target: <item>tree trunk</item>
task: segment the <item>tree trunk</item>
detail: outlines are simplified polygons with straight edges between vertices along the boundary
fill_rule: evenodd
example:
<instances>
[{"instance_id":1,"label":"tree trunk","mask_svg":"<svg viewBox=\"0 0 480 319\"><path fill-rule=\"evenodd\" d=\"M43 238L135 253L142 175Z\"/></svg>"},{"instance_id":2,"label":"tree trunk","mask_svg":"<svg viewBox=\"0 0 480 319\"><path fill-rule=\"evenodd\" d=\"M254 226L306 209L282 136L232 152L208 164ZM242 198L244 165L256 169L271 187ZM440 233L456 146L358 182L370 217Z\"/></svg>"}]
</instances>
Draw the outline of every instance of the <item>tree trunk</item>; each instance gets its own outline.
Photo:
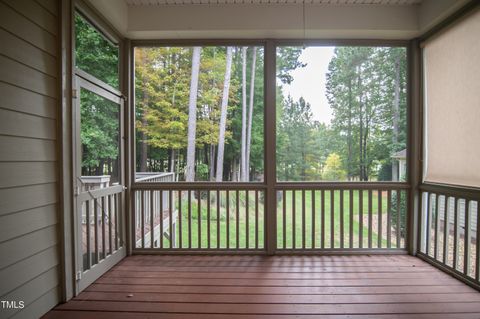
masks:
<instances>
[{"instance_id":1,"label":"tree trunk","mask_svg":"<svg viewBox=\"0 0 480 319\"><path fill-rule=\"evenodd\" d=\"M167 170L170 170L172 167L173 151L173 149L169 149L168 152L167 166Z\"/></svg>"},{"instance_id":2,"label":"tree trunk","mask_svg":"<svg viewBox=\"0 0 480 319\"><path fill-rule=\"evenodd\" d=\"M209 148L210 166L209 179L210 181L214 181L215 177L215 145L211 144Z\"/></svg>"},{"instance_id":3,"label":"tree trunk","mask_svg":"<svg viewBox=\"0 0 480 319\"><path fill-rule=\"evenodd\" d=\"M254 100L255 73L256 63L256 56L257 48L253 46L252 59L251 73L250 94L248 118L247 133L246 156L246 180L244 181L249 181L250 163L251 138L253 114Z\"/></svg>"},{"instance_id":4,"label":"tree trunk","mask_svg":"<svg viewBox=\"0 0 480 319\"><path fill-rule=\"evenodd\" d=\"M395 62L395 76L394 91L393 114L393 130L392 139L394 150L398 151L397 148L399 132L399 120L400 116L399 112L400 94L400 56L397 56ZM398 160L393 158L392 163L392 181L399 181L401 177L399 175Z\"/></svg>"},{"instance_id":5,"label":"tree trunk","mask_svg":"<svg viewBox=\"0 0 480 319\"><path fill-rule=\"evenodd\" d=\"M185 172L185 179L187 182L191 182L195 180L195 155L196 133L196 117L197 105L198 83L200 64L201 47L194 47L192 55L192 66L190 87L189 100L188 127L187 154L187 162Z\"/></svg>"},{"instance_id":6,"label":"tree trunk","mask_svg":"<svg viewBox=\"0 0 480 319\"><path fill-rule=\"evenodd\" d=\"M361 85L361 70L359 66L358 81L358 88L360 93L359 102L359 155L360 181L364 181L364 173L363 152L363 120L363 97Z\"/></svg>"},{"instance_id":7,"label":"tree trunk","mask_svg":"<svg viewBox=\"0 0 480 319\"><path fill-rule=\"evenodd\" d=\"M232 181L239 181L238 170L237 159L233 159L232 161L231 178Z\"/></svg>"},{"instance_id":8,"label":"tree trunk","mask_svg":"<svg viewBox=\"0 0 480 319\"><path fill-rule=\"evenodd\" d=\"M216 181L220 183L223 179L224 151L225 143L225 136L227 113L228 99L229 95L230 83L232 60L232 47L227 47L226 56L226 66L221 107L220 121L219 128L219 134L217 156Z\"/></svg>"},{"instance_id":9,"label":"tree trunk","mask_svg":"<svg viewBox=\"0 0 480 319\"><path fill-rule=\"evenodd\" d=\"M246 135L247 113L247 107L246 84L246 63L247 47L242 47L242 118L241 141L241 148L240 171L240 180L245 182L247 173L246 170Z\"/></svg>"},{"instance_id":10,"label":"tree trunk","mask_svg":"<svg viewBox=\"0 0 480 319\"><path fill-rule=\"evenodd\" d=\"M139 134L140 149L139 164L139 168L140 172L147 172L147 144L145 140L146 139L146 135L144 131L140 129ZM145 80L143 86L143 105L141 119L141 124L143 129L148 125L146 117L147 113L148 98L147 87ZM144 65L147 64L146 57L144 57L143 60Z\"/></svg>"},{"instance_id":11,"label":"tree trunk","mask_svg":"<svg viewBox=\"0 0 480 319\"><path fill-rule=\"evenodd\" d=\"M139 168L141 172L146 172L147 170L147 145L146 140L145 142L146 137L144 132L140 131L140 156L139 160L140 162L140 166ZM141 118L142 127L146 127L147 125L146 114L146 110L145 107L142 113L142 120Z\"/></svg>"},{"instance_id":12,"label":"tree trunk","mask_svg":"<svg viewBox=\"0 0 480 319\"><path fill-rule=\"evenodd\" d=\"M368 157L367 144L369 133L371 118L372 117L370 104L369 103L368 97L366 97L365 100L365 125L363 141L363 171L364 181L368 181L369 179L369 172Z\"/></svg>"},{"instance_id":13,"label":"tree trunk","mask_svg":"<svg viewBox=\"0 0 480 319\"><path fill-rule=\"evenodd\" d=\"M348 157L347 172L348 170L347 177L348 181L351 181L353 176L352 167L352 163L353 159L352 152L353 151L352 146L352 80L350 77L349 82L349 96L348 101L349 105L348 120L348 131L347 135L348 153Z\"/></svg>"}]
</instances>

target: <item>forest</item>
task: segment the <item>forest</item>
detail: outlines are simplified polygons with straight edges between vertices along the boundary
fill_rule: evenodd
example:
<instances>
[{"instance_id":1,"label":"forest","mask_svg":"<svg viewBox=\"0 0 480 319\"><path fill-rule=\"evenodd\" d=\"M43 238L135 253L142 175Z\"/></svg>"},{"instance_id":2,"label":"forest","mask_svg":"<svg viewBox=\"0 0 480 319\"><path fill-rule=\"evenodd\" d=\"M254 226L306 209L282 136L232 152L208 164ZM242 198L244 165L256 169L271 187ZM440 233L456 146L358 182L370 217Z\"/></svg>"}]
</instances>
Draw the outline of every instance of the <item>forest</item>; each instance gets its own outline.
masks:
<instances>
[{"instance_id":1,"label":"forest","mask_svg":"<svg viewBox=\"0 0 480 319\"><path fill-rule=\"evenodd\" d=\"M264 159L264 48L259 46L153 47L134 48L135 84L136 172L174 172L177 181L263 181ZM286 87L296 80L293 71L310 66L302 61L302 52L308 48L279 46L277 50L276 154L277 181L389 181L404 178L396 175L398 162L391 159L392 154L406 148L406 49L402 47L336 47L325 74L318 74L318 78L325 77L325 92L332 118L329 123L317 121L309 100L302 97L296 100L286 93ZM116 175L118 167L119 124L118 119L119 106L92 93L82 93L82 175ZM76 15L76 66L114 87L118 89L118 48L99 35L87 22Z\"/></svg>"},{"instance_id":2,"label":"forest","mask_svg":"<svg viewBox=\"0 0 480 319\"><path fill-rule=\"evenodd\" d=\"M137 171L176 172L178 180L193 181L240 181L261 180L263 171L263 117L264 113L263 92L263 47L153 47L153 48L135 48L136 114L137 140L136 148L137 160Z\"/></svg>"},{"instance_id":3,"label":"forest","mask_svg":"<svg viewBox=\"0 0 480 319\"><path fill-rule=\"evenodd\" d=\"M398 172L397 163L390 158L392 154L406 148L406 50L402 48L380 47L336 47L326 75L326 97L333 114L331 123L327 124L315 121L309 101L302 98L295 102L290 96L283 96L281 86L277 90L277 179L283 181L368 181L373 180L386 181L403 179L403 176L392 176L392 172ZM278 77L286 83L295 79ZM308 67L306 64L298 67Z\"/></svg>"},{"instance_id":4,"label":"forest","mask_svg":"<svg viewBox=\"0 0 480 319\"><path fill-rule=\"evenodd\" d=\"M176 172L178 180L193 181L261 181L263 177L264 128L263 123L264 108L263 93L263 47L149 47L135 49L137 153L137 171ZM334 120L328 124L315 121L309 102L302 98L296 102L281 89L295 80L291 73L294 69L309 67L300 60L303 47L278 47L277 52L277 180L282 181L362 181L399 179L392 175L392 154L406 147L406 53L404 48L362 47L338 47L329 63L326 92Z\"/></svg>"}]
</instances>

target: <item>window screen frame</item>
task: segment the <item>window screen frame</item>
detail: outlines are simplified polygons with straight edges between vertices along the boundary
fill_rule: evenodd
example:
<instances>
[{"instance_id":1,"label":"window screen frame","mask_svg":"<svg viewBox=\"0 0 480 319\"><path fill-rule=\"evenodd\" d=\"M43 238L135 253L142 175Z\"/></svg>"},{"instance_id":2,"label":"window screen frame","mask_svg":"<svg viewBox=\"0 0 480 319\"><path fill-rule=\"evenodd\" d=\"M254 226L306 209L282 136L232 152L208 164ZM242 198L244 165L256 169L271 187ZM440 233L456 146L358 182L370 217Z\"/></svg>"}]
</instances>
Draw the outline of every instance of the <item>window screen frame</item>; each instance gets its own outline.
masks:
<instances>
[{"instance_id":1,"label":"window screen frame","mask_svg":"<svg viewBox=\"0 0 480 319\"><path fill-rule=\"evenodd\" d=\"M73 76L78 75L114 94L125 98L126 95L121 92L125 92L126 85L125 84L126 77L125 66L125 57L123 53L126 45L122 36L111 27L88 5L82 0L76 0L72 9L72 24L71 28L72 50L72 62ZM113 87L107 83L91 74L81 69L76 67L76 48L75 44L76 40L75 19L75 14L79 15L106 40L118 47L118 88Z\"/></svg>"},{"instance_id":2,"label":"window screen frame","mask_svg":"<svg viewBox=\"0 0 480 319\"><path fill-rule=\"evenodd\" d=\"M185 187L189 186L198 187L214 187L220 185L224 188L234 187L233 188L243 187L245 188L262 186L266 184L266 166L268 162L265 150L267 146L266 134L267 134L266 124L267 114L267 108L266 87L267 83L266 68L267 61L266 54L266 40L240 40L236 39L230 40L189 40L182 40L138 40L132 41L130 49L130 71L129 76L130 80L130 89L132 93L132 97L130 105L130 129L132 136L130 143L131 153L130 151L131 160L130 165L132 169L129 177L133 186L147 187L152 184L159 186L163 189L175 189L175 187ZM208 47L224 47L231 46L235 47L248 46L254 46L263 48L264 52L264 58L263 69L264 73L263 84L264 88L263 101L263 127L264 137L263 141L264 147L263 159L264 169L264 174L263 181L252 181L246 182L224 181L220 182L210 181L198 181L188 182L184 181L164 182L137 182L135 177L136 171L136 144L135 109L136 105L135 98L135 48L150 47L195 47L193 46Z\"/></svg>"},{"instance_id":3,"label":"window screen frame","mask_svg":"<svg viewBox=\"0 0 480 319\"><path fill-rule=\"evenodd\" d=\"M175 182L139 183L135 182L135 169L131 170L129 177L133 187L145 188L153 185L158 188L165 189L216 187L228 188L242 187L246 188L262 186L266 189L268 185L294 186L305 185L309 187L341 187L368 185L368 187L395 185L401 185L408 188L412 188L411 181L412 161L410 157L412 146L412 85L412 42L408 40L357 39L235 39L158 39L154 40L132 40L129 52L129 91L135 92L134 51L136 47L177 47L208 46L262 46L264 50L264 175L263 182L221 182L199 181L189 182L181 181ZM276 173L276 158L275 154L276 138L275 82L276 78L276 54L278 46L353 46L404 47L406 51L407 64L406 89L406 135L406 154L407 169L405 181L341 181L337 182L321 181L302 182L278 181ZM133 137L130 141L130 166L136 169L135 130L135 101L134 92L129 105L129 113L130 119L129 128ZM269 163L275 163L272 168L273 172L268 169Z\"/></svg>"}]
</instances>

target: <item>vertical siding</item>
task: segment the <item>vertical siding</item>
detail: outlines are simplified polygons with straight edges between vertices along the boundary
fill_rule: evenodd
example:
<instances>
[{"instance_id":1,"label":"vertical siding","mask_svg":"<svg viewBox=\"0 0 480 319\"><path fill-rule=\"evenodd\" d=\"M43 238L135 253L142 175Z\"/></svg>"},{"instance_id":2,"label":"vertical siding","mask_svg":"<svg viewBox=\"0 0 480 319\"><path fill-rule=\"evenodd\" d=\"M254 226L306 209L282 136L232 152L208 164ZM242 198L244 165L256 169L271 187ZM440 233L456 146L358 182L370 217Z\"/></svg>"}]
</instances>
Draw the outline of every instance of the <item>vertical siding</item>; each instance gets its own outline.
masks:
<instances>
[{"instance_id":1,"label":"vertical siding","mask_svg":"<svg viewBox=\"0 0 480 319\"><path fill-rule=\"evenodd\" d=\"M58 0L0 0L0 218L0 300L24 301L25 309L0 309L0 318L38 318L60 301L59 222L57 211L58 197L57 180L58 165L56 152L57 134L58 77L58 53L57 44L59 40L57 9Z\"/></svg>"}]
</instances>

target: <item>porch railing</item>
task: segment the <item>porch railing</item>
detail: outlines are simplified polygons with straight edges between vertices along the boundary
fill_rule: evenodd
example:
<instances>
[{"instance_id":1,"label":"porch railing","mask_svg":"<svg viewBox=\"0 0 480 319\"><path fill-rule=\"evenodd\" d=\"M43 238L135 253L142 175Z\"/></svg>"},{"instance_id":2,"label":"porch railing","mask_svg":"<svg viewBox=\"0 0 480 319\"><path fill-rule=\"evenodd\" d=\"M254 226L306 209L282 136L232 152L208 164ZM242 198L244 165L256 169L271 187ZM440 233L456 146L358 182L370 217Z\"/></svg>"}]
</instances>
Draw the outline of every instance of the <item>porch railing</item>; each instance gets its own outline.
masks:
<instances>
[{"instance_id":1,"label":"porch railing","mask_svg":"<svg viewBox=\"0 0 480 319\"><path fill-rule=\"evenodd\" d=\"M173 251L225 251L265 253L267 248L267 232L271 229L267 222L267 186L263 184L179 183L167 183L146 182L133 185L132 190L134 201L134 252ZM402 183L301 183L278 183L275 187L276 205L270 209L273 215L276 251L282 253L322 250L327 251L396 251L405 250L407 237L407 200L409 193L409 185Z\"/></svg>"},{"instance_id":2,"label":"porch railing","mask_svg":"<svg viewBox=\"0 0 480 319\"><path fill-rule=\"evenodd\" d=\"M134 188L136 203L135 202L136 246L137 251L148 249L173 250L229 250L262 251L264 247L264 188L245 188L225 189L221 186L205 188L190 188L166 189L161 183L144 185L139 184ZM163 210L164 218L158 219L158 233L165 233L168 229L170 236L158 237L149 231L154 227L152 220ZM153 236L152 240L146 238Z\"/></svg>"},{"instance_id":3,"label":"porch railing","mask_svg":"<svg viewBox=\"0 0 480 319\"><path fill-rule=\"evenodd\" d=\"M155 191L142 191L135 193L134 227L135 241L135 247L154 247L158 246L158 242L163 242L164 237L171 241L173 247L175 247L175 239L176 211L171 210L170 202L168 196L165 192ZM135 182L140 183L148 183L173 182L175 174L172 172L137 172L135 176Z\"/></svg>"},{"instance_id":4,"label":"porch railing","mask_svg":"<svg viewBox=\"0 0 480 319\"><path fill-rule=\"evenodd\" d=\"M121 209L120 193L123 187L118 185L112 187L97 189L79 194L78 198L81 203L81 223L83 267L84 271L90 269L104 259L111 255L123 246L122 232L121 227Z\"/></svg>"},{"instance_id":5,"label":"porch railing","mask_svg":"<svg viewBox=\"0 0 480 319\"><path fill-rule=\"evenodd\" d=\"M334 187L320 185L299 185L283 186L277 190L277 250L392 250L405 249L406 245L407 219L406 203L408 192L408 186L402 184L384 185L380 183L370 184L366 183L357 185L339 183Z\"/></svg>"},{"instance_id":6,"label":"porch railing","mask_svg":"<svg viewBox=\"0 0 480 319\"><path fill-rule=\"evenodd\" d=\"M480 287L480 230L479 211L480 191L466 188L432 185L424 185L420 187L422 196L421 207L421 216L419 234L419 256L432 262L471 284Z\"/></svg>"},{"instance_id":7,"label":"porch railing","mask_svg":"<svg viewBox=\"0 0 480 319\"><path fill-rule=\"evenodd\" d=\"M135 182L170 182L174 181L175 175L175 173L171 172L137 172L135 176Z\"/></svg>"}]
</instances>

